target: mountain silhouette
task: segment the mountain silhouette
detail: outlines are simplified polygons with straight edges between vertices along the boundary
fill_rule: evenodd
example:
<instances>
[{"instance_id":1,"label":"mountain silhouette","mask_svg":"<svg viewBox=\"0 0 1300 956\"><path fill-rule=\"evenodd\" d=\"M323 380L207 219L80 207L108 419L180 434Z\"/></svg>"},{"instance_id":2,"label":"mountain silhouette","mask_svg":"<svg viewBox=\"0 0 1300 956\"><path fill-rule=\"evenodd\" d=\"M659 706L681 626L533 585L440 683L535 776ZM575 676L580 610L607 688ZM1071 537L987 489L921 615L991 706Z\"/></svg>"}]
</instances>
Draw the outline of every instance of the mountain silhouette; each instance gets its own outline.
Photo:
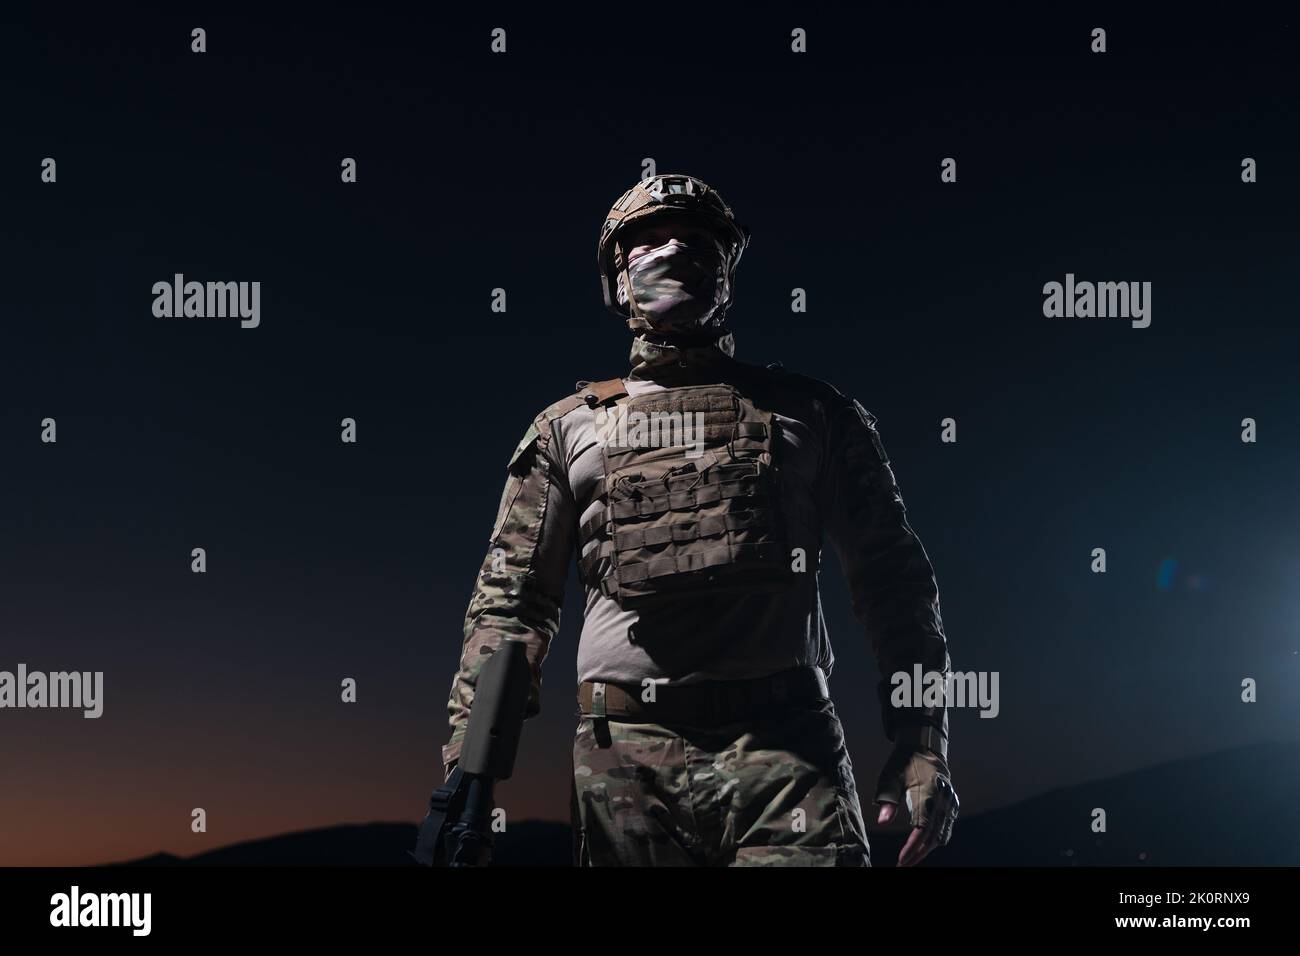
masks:
<instances>
[{"instance_id":1,"label":"mountain silhouette","mask_svg":"<svg viewBox=\"0 0 1300 956\"><path fill-rule=\"evenodd\" d=\"M1300 866L1300 742L1271 742L1189 758L1073 787L1057 790L958 822L952 843L931 855L929 866ZM308 830L239 843L183 858L161 853L112 866L415 866L405 852L414 846L416 825L405 823L369 823ZM568 866L571 862L571 830L567 823L533 820L510 825L496 840L492 863L502 866ZM907 832L902 827L870 832L873 864L893 866ZM1093 832L1094 809L1106 811L1106 832Z\"/></svg>"},{"instance_id":2,"label":"mountain silhouette","mask_svg":"<svg viewBox=\"0 0 1300 956\"><path fill-rule=\"evenodd\" d=\"M349 824L296 832L233 844L184 858L162 853L113 865L132 866L417 866L406 853L415 847L417 824L377 822L366 824ZM537 820L512 823L506 832L497 835L493 852L493 865L512 866L566 866L570 864L572 842L571 829L567 823Z\"/></svg>"}]
</instances>

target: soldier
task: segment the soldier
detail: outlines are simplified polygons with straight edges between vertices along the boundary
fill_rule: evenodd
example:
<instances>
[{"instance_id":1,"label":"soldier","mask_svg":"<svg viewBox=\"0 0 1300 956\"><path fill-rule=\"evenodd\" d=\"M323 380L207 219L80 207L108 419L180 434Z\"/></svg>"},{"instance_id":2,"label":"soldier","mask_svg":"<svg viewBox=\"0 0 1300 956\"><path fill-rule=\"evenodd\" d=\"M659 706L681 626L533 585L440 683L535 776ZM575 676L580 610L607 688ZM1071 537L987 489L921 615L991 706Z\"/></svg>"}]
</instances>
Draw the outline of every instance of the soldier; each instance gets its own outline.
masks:
<instances>
[{"instance_id":1,"label":"soldier","mask_svg":"<svg viewBox=\"0 0 1300 956\"><path fill-rule=\"evenodd\" d=\"M826 688L834 660L820 604L818 573L823 534L835 548L882 675L878 688L886 735L895 743L874 795L884 824L905 801L913 827L898 862L909 866L948 841L959 804L946 767L948 721L945 706L901 709L889 705L889 675L921 665L926 672L950 670L932 566L911 527L872 414L817 379L737 362L726 321L736 269L750 236L716 192L693 176L661 175L634 186L612 208L598 238L598 259L606 307L623 316L633 333L630 373L620 379L585 384L538 415L513 453L488 550L466 616L463 651L449 701L451 740L442 753L448 774L456 762L481 664L506 637L526 641L532 673L529 714L538 712L541 665L558 626L569 561L576 549L587 601L578 654L579 720L573 749L575 860L579 865L870 865L868 842L843 730Z\"/></svg>"}]
</instances>

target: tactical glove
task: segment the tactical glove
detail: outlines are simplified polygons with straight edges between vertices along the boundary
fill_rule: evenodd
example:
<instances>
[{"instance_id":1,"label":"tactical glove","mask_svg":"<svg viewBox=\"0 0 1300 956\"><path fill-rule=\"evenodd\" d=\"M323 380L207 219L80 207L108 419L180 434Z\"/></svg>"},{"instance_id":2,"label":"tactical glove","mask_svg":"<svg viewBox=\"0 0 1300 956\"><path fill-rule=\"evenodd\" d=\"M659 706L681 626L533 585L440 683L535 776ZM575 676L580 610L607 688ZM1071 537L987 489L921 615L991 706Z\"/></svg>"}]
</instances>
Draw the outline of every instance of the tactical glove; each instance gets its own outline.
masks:
<instances>
[{"instance_id":1,"label":"tactical glove","mask_svg":"<svg viewBox=\"0 0 1300 956\"><path fill-rule=\"evenodd\" d=\"M959 809L959 800L953 787L945 757L947 744L939 732L929 727L899 728L895 746L880 775L875 798L876 803L906 804L913 825L936 837L936 845L941 846L948 844Z\"/></svg>"}]
</instances>

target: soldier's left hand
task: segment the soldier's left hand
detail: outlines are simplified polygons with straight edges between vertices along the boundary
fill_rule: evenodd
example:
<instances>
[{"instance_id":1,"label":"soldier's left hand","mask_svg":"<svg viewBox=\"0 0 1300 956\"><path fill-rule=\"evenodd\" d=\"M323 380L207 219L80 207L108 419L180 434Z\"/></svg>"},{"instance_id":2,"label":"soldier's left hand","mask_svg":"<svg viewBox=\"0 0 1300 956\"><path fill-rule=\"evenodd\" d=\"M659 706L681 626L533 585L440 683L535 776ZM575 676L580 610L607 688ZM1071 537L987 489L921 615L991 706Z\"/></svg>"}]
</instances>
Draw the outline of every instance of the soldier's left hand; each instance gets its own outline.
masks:
<instances>
[{"instance_id":1,"label":"soldier's left hand","mask_svg":"<svg viewBox=\"0 0 1300 956\"><path fill-rule=\"evenodd\" d=\"M905 799L913 828L899 856L898 866L910 866L917 864L936 847L948 844L959 808L959 801L951 782L949 772L943 756L931 750L906 746L895 747L880 776L875 801L879 806L878 823L887 824L895 818L900 803Z\"/></svg>"}]
</instances>

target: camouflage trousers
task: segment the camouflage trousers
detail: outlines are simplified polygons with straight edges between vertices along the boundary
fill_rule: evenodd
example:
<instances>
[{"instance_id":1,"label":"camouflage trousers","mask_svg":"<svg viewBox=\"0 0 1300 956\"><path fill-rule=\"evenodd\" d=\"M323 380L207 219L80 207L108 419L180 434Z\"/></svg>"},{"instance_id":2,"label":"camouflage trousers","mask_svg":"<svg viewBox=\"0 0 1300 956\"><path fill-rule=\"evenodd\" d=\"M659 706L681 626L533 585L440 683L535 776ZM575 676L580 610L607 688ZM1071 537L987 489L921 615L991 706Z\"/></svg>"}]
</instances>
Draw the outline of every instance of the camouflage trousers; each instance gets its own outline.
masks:
<instances>
[{"instance_id":1,"label":"camouflage trousers","mask_svg":"<svg viewBox=\"0 0 1300 956\"><path fill-rule=\"evenodd\" d=\"M870 866L869 849L851 765L841 725L829 699L771 709L758 718L712 727L670 725L581 716L574 744L574 785L572 794L575 864L586 866Z\"/></svg>"}]
</instances>

